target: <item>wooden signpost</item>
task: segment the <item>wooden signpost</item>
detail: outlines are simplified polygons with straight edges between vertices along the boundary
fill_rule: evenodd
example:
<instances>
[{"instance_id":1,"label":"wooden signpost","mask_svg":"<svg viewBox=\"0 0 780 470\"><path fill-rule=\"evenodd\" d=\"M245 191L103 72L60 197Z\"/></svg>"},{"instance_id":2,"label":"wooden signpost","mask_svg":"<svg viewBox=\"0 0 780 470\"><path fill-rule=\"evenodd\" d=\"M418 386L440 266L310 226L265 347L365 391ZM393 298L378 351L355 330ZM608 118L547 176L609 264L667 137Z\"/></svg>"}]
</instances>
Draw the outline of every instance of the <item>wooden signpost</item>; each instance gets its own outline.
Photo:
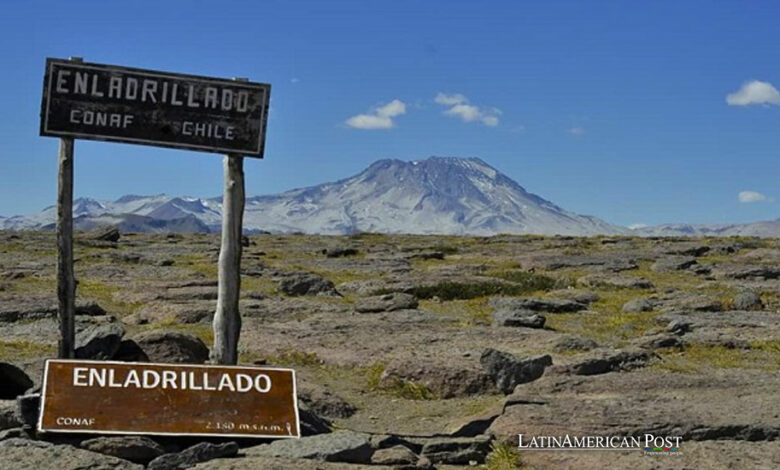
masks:
<instances>
[{"instance_id":1,"label":"wooden signpost","mask_svg":"<svg viewBox=\"0 0 780 470\"><path fill-rule=\"evenodd\" d=\"M269 438L300 438L300 426L295 387L295 372L289 369L246 367L132 363L97 361L48 360L45 367L41 408L38 427L41 431L114 434L193 435Z\"/></svg>"},{"instance_id":2,"label":"wooden signpost","mask_svg":"<svg viewBox=\"0 0 780 470\"><path fill-rule=\"evenodd\" d=\"M73 151L75 138L159 146L225 154L222 235L218 274L218 300L213 324L214 338L211 360L217 364L237 364L241 321L239 311L242 222L245 200L243 157L263 157L271 85L239 79L223 79L89 63L79 58L47 59L43 88L40 135L60 137L57 209L57 286L60 326L59 359L46 361L39 427L40 431L204 435L259 437L300 437L294 370L284 369L81 361L73 361L75 342L74 322L76 285L73 272Z\"/></svg>"},{"instance_id":3,"label":"wooden signpost","mask_svg":"<svg viewBox=\"0 0 780 470\"><path fill-rule=\"evenodd\" d=\"M236 364L241 322L238 307L240 276L242 221L245 199L243 165L243 156L263 158L271 85L250 82L245 79L223 79L82 62L82 58L50 59L46 61L41 116L40 135L60 138L57 210L57 285L60 325L59 358L74 358L75 281L73 273L72 203L73 197L73 147L75 138L159 146L225 154L225 177L221 250L219 258L218 300L214 321L214 344L212 350L212 361L219 364Z\"/></svg>"}]
</instances>

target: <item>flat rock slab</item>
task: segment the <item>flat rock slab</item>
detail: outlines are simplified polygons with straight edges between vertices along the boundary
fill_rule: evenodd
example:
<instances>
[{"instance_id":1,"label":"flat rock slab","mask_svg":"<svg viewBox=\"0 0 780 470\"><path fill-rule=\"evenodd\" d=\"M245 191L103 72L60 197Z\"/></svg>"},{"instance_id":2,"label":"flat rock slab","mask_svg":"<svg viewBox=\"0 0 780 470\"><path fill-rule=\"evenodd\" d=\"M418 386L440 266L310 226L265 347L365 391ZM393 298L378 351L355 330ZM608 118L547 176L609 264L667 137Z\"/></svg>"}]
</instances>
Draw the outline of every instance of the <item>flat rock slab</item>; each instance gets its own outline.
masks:
<instances>
[{"instance_id":1,"label":"flat rock slab","mask_svg":"<svg viewBox=\"0 0 780 470\"><path fill-rule=\"evenodd\" d=\"M593 469L670 470L684 469L689 470L699 469L718 470L740 470L773 469L780 468L780 454L777 450L777 442L715 441L706 441L702 442L684 441L681 448L683 455L677 456L650 456L638 451L619 452L522 452L522 462L529 468L570 470Z\"/></svg>"},{"instance_id":2,"label":"flat rock slab","mask_svg":"<svg viewBox=\"0 0 780 470\"><path fill-rule=\"evenodd\" d=\"M659 272L668 272L689 269L698 263L695 257L683 256L671 256L662 258L653 263L650 268L652 271Z\"/></svg>"},{"instance_id":3,"label":"flat rock slab","mask_svg":"<svg viewBox=\"0 0 780 470\"><path fill-rule=\"evenodd\" d=\"M340 430L332 433L306 437L300 439L278 440L268 444L249 448L244 451L247 456L257 456L280 457L290 459L309 459L333 462L362 463L366 464L370 463L373 450L370 441L370 435L346 430Z\"/></svg>"},{"instance_id":4,"label":"flat rock slab","mask_svg":"<svg viewBox=\"0 0 780 470\"><path fill-rule=\"evenodd\" d=\"M628 289L650 289L654 288L654 284L648 280L639 278L624 276L603 276L593 275L591 276L587 276L577 279L577 283L584 286L589 287L625 288Z\"/></svg>"},{"instance_id":5,"label":"flat rock slab","mask_svg":"<svg viewBox=\"0 0 780 470\"><path fill-rule=\"evenodd\" d=\"M474 437L455 438L451 437L420 439L409 439L413 444L422 445L422 449L420 455L428 459L435 464L465 465L469 465L473 462L479 463L483 463L490 450L490 444L494 437L487 435L482 435Z\"/></svg>"},{"instance_id":6,"label":"flat rock slab","mask_svg":"<svg viewBox=\"0 0 780 470\"><path fill-rule=\"evenodd\" d=\"M557 372L577 375L595 375L618 371L627 371L639 368L644 367L652 357L652 353L640 348L635 349L615 350L594 350L581 356L577 356L567 363L557 368Z\"/></svg>"},{"instance_id":7,"label":"flat rock slab","mask_svg":"<svg viewBox=\"0 0 780 470\"><path fill-rule=\"evenodd\" d=\"M585 304L571 300L554 298L505 298L499 297L490 299L490 305L497 309L508 310L526 310L557 313L574 312L580 311L586 308Z\"/></svg>"},{"instance_id":8,"label":"flat rock slab","mask_svg":"<svg viewBox=\"0 0 780 470\"><path fill-rule=\"evenodd\" d=\"M275 457L252 455L248 455L243 457L228 459L218 459L196 465L192 470L246 470L250 469L265 470L397 470L397 466L372 465L326 462L304 459L294 459Z\"/></svg>"},{"instance_id":9,"label":"flat rock slab","mask_svg":"<svg viewBox=\"0 0 780 470\"><path fill-rule=\"evenodd\" d=\"M405 361L391 363L380 376L379 387L393 389L405 382L412 382L419 385L423 385L433 392L438 398L445 398L464 397L481 394L495 393L496 389L489 374L475 367L461 367L444 363L431 361Z\"/></svg>"},{"instance_id":10,"label":"flat rock slab","mask_svg":"<svg viewBox=\"0 0 780 470\"><path fill-rule=\"evenodd\" d=\"M198 463L207 461L218 458L231 457L237 455L239 447L236 442L228 442L220 444L216 444L207 442L202 442L177 453L164 454L157 457L148 464L147 470L178 470L184 468L190 468Z\"/></svg>"},{"instance_id":11,"label":"flat rock slab","mask_svg":"<svg viewBox=\"0 0 780 470\"><path fill-rule=\"evenodd\" d=\"M518 388L506 400L504 413L495 420L489 430L504 440L516 442L518 433L530 435L637 435L649 432L659 435L680 435L686 440L775 440L780 438L780 415L774 407L776 391L780 385L780 377L761 371L713 370L708 376L672 373L660 370L646 370L637 372L588 376L546 376L537 381Z\"/></svg>"},{"instance_id":12,"label":"flat rock slab","mask_svg":"<svg viewBox=\"0 0 780 470\"><path fill-rule=\"evenodd\" d=\"M497 310L493 316L493 324L497 326L514 327L522 327L540 329L544 327L546 320L545 316L531 310L518 310L504 309L502 310Z\"/></svg>"},{"instance_id":13,"label":"flat rock slab","mask_svg":"<svg viewBox=\"0 0 780 470\"><path fill-rule=\"evenodd\" d=\"M181 363L202 364L209 358L209 351L206 345L198 337L188 334L170 331L155 331L142 334L134 338L134 340L152 362L171 363Z\"/></svg>"},{"instance_id":14,"label":"flat rock slab","mask_svg":"<svg viewBox=\"0 0 780 470\"><path fill-rule=\"evenodd\" d=\"M393 293L389 294L358 299L354 305L355 310L360 313L365 313L388 312L406 309L415 309L418 305L418 301L416 297L410 294L400 293Z\"/></svg>"},{"instance_id":15,"label":"flat rock slab","mask_svg":"<svg viewBox=\"0 0 780 470\"><path fill-rule=\"evenodd\" d=\"M143 470L143 466L128 461L94 452L73 447L69 445L57 445L46 442L14 438L0 441L0 469L6 470L19 469L52 470Z\"/></svg>"},{"instance_id":16,"label":"flat rock slab","mask_svg":"<svg viewBox=\"0 0 780 470\"><path fill-rule=\"evenodd\" d=\"M517 385L533 381L537 379L543 375L545 368L552 365L552 359L550 355L540 355L520 359L511 354L493 349L489 348L481 354L480 361L485 371L493 380L499 390L506 394L511 393Z\"/></svg>"},{"instance_id":17,"label":"flat rock slab","mask_svg":"<svg viewBox=\"0 0 780 470\"><path fill-rule=\"evenodd\" d=\"M701 338L710 338L720 336L726 336L740 339L746 342L755 341L772 341L780 337L780 325L777 312L763 311L734 311L730 310L721 312L677 312L662 314L656 320L661 324L669 324L686 325L681 333L685 333L684 339L690 343L700 342Z\"/></svg>"},{"instance_id":18,"label":"flat rock slab","mask_svg":"<svg viewBox=\"0 0 780 470\"><path fill-rule=\"evenodd\" d=\"M164 448L151 439L144 436L117 436L115 437L100 437L83 441L80 446L84 449L102 454L108 455L141 464L146 464L165 453Z\"/></svg>"}]
</instances>

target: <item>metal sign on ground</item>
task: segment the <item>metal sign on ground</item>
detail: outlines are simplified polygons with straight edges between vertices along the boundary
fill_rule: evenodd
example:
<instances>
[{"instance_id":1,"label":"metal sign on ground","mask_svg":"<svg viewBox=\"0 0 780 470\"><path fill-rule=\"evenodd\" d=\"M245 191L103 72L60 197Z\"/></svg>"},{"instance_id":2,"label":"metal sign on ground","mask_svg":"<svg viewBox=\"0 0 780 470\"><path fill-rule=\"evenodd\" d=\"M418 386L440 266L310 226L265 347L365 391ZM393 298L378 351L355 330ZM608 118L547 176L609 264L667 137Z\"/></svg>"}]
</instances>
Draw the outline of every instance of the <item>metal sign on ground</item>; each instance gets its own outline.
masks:
<instances>
[{"instance_id":1,"label":"metal sign on ground","mask_svg":"<svg viewBox=\"0 0 780 470\"><path fill-rule=\"evenodd\" d=\"M44 136L69 137L171 147L217 153L230 153L263 158L263 145L269 105L270 85L266 84L163 72L50 58L46 63L42 104L40 134Z\"/></svg>"},{"instance_id":2,"label":"metal sign on ground","mask_svg":"<svg viewBox=\"0 0 780 470\"><path fill-rule=\"evenodd\" d=\"M61 360L48 360L45 365L41 410L38 426L40 431L113 434L188 435L270 438L300 438L300 426L295 387L295 372L289 369L246 367Z\"/></svg>"}]
</instances>

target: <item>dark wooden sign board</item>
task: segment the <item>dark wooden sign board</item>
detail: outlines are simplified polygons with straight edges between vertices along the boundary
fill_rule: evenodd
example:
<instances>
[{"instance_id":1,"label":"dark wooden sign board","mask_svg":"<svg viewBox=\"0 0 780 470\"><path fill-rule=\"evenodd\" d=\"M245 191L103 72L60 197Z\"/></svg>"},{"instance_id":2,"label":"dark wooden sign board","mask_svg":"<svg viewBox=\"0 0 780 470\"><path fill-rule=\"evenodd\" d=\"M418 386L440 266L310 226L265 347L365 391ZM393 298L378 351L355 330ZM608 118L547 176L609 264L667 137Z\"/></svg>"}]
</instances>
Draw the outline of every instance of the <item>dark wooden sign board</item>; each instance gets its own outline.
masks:
<instances>
[{"instance_id":1,"label":"dark wooden sign board","mask_svg":"<svg viewBox=\"0 0 780 470\"><path fill-rule=\"evenodd\" d=\"M178 435L268 438L300 438L300 426L296 394L295 371L288 369L245 367L60 360L48 360L45 365L39 430L76 433Z\"/></svg>"},{"instance_id":2,"label":"dark wooden sign board","mask_svg":"<svg viewBox=\"0 0 780 470\"><path fill-rule=\"evenodd\" d=\"M270 85L266 84L164 72L49 58L46 63L41 114L40 135L47 136L80 138L169 147L216 153L227 153L262 158L270 95Z\"/></svg>"}]
</instances>

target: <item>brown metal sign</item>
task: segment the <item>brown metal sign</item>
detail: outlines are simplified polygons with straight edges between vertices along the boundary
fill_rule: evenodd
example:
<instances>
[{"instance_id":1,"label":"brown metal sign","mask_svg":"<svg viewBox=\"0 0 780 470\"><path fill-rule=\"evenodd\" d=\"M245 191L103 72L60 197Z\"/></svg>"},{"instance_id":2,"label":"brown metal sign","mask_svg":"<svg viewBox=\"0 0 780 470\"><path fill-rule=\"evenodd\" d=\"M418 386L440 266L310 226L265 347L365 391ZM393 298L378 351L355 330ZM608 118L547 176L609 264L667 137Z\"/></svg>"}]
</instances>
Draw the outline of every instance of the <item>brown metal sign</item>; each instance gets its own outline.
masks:
<instances>
[{"instance_id":1,"label":"brown metal sign","mask_svg":"<svg viewBox=\"0 0 780 470\"><path fill-rule=\"evenodd\" d=\"M186 435L278 438L300 438L300 430L294 371L290 369L111 362L101 361L48 360L45 366L40 420L38 426L40 431L121 434Z\"/></svg>"},{"instance_id":2,"label":"brown metal sign","mask_svg":"<svg viewBox=\"0 0 780 470\"><path fill-rule=\"evenodd\" d=\"M49 58L46 63L42 105L40 135L90 139L170 147L217 153L229 153L262 158L263 154L271 85L265 84L146 70Z\"/></svg>"}]
</instances>

